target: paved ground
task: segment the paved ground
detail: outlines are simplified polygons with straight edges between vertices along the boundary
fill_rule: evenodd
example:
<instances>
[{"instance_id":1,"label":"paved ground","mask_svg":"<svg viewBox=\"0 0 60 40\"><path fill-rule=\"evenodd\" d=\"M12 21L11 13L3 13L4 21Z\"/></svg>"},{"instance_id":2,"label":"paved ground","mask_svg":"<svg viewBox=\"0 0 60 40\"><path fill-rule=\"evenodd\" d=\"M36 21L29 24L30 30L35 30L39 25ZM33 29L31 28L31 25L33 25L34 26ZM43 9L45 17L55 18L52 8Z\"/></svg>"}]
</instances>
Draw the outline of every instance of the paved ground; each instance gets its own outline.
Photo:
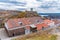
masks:
<instances>
[{"instance_id":1,"label":"paved ground","mask_svg":"<svg viewBox=\"0 0 60 40\"><path fill-rule=\"evenodd\" d=\"M14 37L8 37L6 31L5 33L5 29L4 28L0 28L0 36L1 40L11 40L13 38L19 37L21 35ZM60 40L60 32L58 31L53 30L53 34L54 34L58 35L57 40Z\"/></svg>"},{"instance_id":2,"label":"paved ground","mask_svg":"<svg viewBox=\"0 0 60 40\"><path fill-rule=\"evenodd\" d=\"M57 40L60 40L60 30L56 29L54 30L53 30L52 34L58 35L57 36Z\"/></svg>"},{"instance_id":3,"label":"paved ground","mask_svg":"<svg viewBox=\"0 0 60 40\"><path fill-rule=\"evenodd\" d=\"M8 36L4 28L0 28L0 36L1 40L11 40L12 38L16 38L14 37L8 37Z\"/></svg>"},{"instance_id":4,"label":"paved ground","mask_svg":"<svg viewBox=\"0 0 60 40\"><path fill-rule=\"evenodd\" d=\"M59 33L55 33L56 36L57 34L57 40L60 40L60 31Z\"/></svg>"},{"instance_id":5,"label":"paved ground","mask_svg":"<svg viewBox=\"0 0 60 40\"><path fill-rule=\"evenodd\" d=\"M8 37L4 28L0 28L0 38L3 40L3 39L7 39Z\"/></svg>"},{"instance_id":6,"label":"paved ground","mask_svg":"<svg viewBox=\"0 0 60 40\"><path fill-rule=\"evenodd\" d=\"M8 36L4 28L0 28L0 36L1 40L11 40L11 39L19 37L21 35L14 37L8 37Z\"/></svg>"},{"instance_id":7,"label":"paved ground","mask_svg":"<svg viewBox=\"0 0 60 40\"><path fill-rule=\"evenodd\" d=\"M59 37L58 35L57 40L60 40L60 36Z\"/></svg>"}]
</instances>

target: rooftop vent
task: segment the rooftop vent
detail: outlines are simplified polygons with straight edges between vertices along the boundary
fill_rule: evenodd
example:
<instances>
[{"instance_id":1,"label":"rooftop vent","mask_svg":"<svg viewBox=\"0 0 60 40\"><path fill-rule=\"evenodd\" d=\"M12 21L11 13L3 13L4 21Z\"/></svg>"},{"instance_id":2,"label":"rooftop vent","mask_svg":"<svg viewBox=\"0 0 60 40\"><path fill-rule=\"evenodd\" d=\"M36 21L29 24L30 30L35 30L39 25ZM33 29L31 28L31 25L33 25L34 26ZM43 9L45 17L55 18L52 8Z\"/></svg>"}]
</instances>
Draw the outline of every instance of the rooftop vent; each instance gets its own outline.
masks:
<instances>
[{"instance_id":1,"label":"rooftop vent","mask_svg":"<svg viewBox=\"0 0 60 40\"><path fill-rule=\"evenodd\" d=\"M22 25L22 22L19 22L20 25Z\"/></svg>"},{"instance_id":2,"label":"rooftop vent","mask_svg":"<svg viewBox=\"0 0 60 40\"><path fill-rule=\"evenodd\" d=\"M33 24L29 26L33 27L31 28L33 28L37 27Z\"/></svg>"}]
</instances>

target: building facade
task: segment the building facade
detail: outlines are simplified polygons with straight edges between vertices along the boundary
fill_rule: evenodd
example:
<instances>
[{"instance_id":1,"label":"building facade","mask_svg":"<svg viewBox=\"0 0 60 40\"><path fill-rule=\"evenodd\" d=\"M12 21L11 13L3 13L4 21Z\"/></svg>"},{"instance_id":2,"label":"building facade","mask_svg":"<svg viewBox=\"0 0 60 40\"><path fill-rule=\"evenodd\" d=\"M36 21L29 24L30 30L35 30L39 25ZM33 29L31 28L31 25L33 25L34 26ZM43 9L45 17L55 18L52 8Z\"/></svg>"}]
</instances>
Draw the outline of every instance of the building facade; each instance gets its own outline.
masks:
<instances>
[{"instance_id":1,"label":"building facade","mask_svg":"<svg viewBox=\"0 0 60 40\"><path fill-rule=\"evenodd\" d=\"M32 32L36 32L40 30L43 30L48 27L52 24L53 24L52 26L54 26L54 22L54 21L48 19L44 20L43 20L39 17L31 17L33 18L30 17L28 18L24 18L14 19L10 19L5 22L5 29L8 35L9 36L13 36L26 34L30 34Z\"/></svg>"}]
</instances>

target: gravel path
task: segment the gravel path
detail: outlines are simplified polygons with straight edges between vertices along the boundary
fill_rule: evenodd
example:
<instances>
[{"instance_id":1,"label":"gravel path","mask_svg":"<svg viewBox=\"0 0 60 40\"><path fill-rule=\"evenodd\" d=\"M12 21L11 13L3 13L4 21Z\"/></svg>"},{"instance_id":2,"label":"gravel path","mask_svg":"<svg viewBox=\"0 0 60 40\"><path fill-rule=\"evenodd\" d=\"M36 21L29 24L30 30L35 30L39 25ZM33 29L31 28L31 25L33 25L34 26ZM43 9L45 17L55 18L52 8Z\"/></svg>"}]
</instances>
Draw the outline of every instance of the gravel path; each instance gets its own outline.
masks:
<instances>
[{"instance_id":1,"label":"gravel path","mask_svg":"<svg viewBox=\"0 0 60 40\"><path fill-rule=\"evenodd\" d=\"M10 40L14 38L20 37L20 35L18 36L12 37L8 37L8 36L4 28L0 28L0 36L1 40Z\"/></svg>"},{"instance_id":2,"label":"gravel path","mask_svg":"<svg viewBox=\"0 0 60 40\"><path fill-rule=\"evenodd\" d=\"M60 31L59 33L55 33L56 36L57 34L57 40L60 40Z\"/></svg>"},{"instance_id":3,"label":"gravel path","mask_svg":"<svg viewBox=\"0 0 60 40\"><path fill-rule=\"evenodd\" d=\"M4 28L0 28L0 37L2 40L8 38L7 34L6 33Z\"/></svg>"},{"instance_id":4,"label":"gravel path","mask_svg":"<svg viewBox=\"0 0 60 40\"><path fill-rule=\"evenodd\" d=\"M57 40L60 40L60 36L59 37L58 35Z\"/></svg>"}]
</instances>

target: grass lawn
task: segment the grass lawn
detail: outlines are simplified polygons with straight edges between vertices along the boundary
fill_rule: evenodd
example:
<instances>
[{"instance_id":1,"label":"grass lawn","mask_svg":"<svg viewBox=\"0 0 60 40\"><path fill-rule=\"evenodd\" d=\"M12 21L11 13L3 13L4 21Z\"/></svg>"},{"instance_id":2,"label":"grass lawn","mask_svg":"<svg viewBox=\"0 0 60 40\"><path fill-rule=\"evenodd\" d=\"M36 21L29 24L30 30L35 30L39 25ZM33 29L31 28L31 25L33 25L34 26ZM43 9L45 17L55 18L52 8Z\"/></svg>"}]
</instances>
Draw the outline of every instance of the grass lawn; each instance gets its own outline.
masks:
<instances>
[{"instance_id":1,"label":"grass lawn","mask_svg":"<svg viewBox=\"0 0 60 40\"><path fill-rule=\"evenodd\" d=\"M42 35L40 36L35 36L31 38L27 38L26 40L56 40L56 36L55 35L51 35L45 36L47 35Z\"/></svg>"},{"instance_id":2,"label":"grass lawn","mask_svg":"<svg viewBox=\"0 0 60 40\"><path fill-rule=\"evenodd\" d=\"M12 39L13 40L56 40L57 35L55 35L44 33L38 33L36 34L29 34L31 35L24 36L20 38Z\"/></svg>"}]
</instances>

